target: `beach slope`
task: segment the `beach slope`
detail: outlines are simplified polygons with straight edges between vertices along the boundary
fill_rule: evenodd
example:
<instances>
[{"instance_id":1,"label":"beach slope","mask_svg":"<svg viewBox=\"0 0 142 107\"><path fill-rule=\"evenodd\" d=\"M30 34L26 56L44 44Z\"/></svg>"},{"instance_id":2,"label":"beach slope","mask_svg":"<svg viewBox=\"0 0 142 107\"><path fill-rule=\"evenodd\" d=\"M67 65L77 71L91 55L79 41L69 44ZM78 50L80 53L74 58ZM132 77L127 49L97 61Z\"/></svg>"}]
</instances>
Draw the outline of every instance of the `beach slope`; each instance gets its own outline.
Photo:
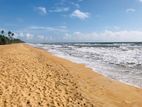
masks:
<instances>
[{"instance_id":1,"label":"beach slope","mask_svg":"<svg viewBox=\"0 0 142 107\"><path fill-rule=\"evenodd\" d=\"M14 44L10 45L0 46L0 107L142 107L142 89L139 89L107 78L99 74L94 72L90 69L85 67L85 66L80 64L76 64L71 62L54 56L44 50L35 48L24 44Z\"/></svg>"}]
</instances>

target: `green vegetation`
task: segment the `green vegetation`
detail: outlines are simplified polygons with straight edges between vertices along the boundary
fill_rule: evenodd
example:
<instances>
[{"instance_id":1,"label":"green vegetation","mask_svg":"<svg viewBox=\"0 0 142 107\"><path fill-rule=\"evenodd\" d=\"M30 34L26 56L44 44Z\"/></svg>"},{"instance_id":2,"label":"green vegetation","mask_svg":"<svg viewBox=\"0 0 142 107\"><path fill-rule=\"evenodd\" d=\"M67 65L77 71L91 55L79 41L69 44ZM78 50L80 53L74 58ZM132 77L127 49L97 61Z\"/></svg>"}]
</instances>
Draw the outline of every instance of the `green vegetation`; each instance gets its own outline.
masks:
<instances>
[{"instance_id":1,"label":"green vegetation","mask_svg":"<svg viewBox=\"0 0 142 107\"><path fill-rule=\"evenodd\" d=\"M14 43L22 43L24 42L19 39L14 38L14 33L10 31L8 31L7 35L5 35L5 31L3 29L0 34L0 45L2 45Z\"/></svg>"}]
</instances>

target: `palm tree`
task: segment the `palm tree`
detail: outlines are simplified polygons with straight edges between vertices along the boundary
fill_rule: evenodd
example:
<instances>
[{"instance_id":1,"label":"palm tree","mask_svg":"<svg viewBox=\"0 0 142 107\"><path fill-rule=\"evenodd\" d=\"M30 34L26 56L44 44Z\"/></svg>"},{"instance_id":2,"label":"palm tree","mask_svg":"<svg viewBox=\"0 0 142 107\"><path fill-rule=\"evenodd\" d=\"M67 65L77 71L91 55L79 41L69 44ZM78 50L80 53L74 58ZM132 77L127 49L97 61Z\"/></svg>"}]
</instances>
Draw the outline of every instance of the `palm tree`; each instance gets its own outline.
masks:
<instances>
[{"instance_id":1,"label":"palm tree","mask_svg":"<svg viewBox=\"0 0 142 107\"><path fill-rule=\"evenodd\" d=\"M13 36L14 38L14 33L11 33L11 37L12 41L14 39Z\"/></svg>"},{"instance_id":2,"label":"palm tree","mask_svg":"<svg viewBox=\"0 0 142 107\"><path fill-rule=\"evenodd\" d=\"M12 32L10 31L8 31L8 35L11 40L12 37L11 36Z\"/></svg>"},{"instance_id":3,"label":"palm tree","mask_svg":"<svg viewBox=\"0 0 142 107\"><path fill-rule=\"evenodd\" d=\"M13 32L9 31L8 32L8 36L11 36L11 33Z\"/></svg>"},{"instance_id":4,"label":"palm tree","mask_svg":"<svg viewBox=\"0 0 142 107\"><path fill-rule=\"evenodd\" d=\"M12 38L15 34L13 33L11 34Z\"/></svg>"},{"instance_id":5,"label":"palm tree","mask_svg":"<svg viewBox=\"0 0 142 107\"><path fill-rule=\"evenodd\" d=\"M4 30L2 30L1 33L1 35L4 35Z\"/></svg>"}]
</instances>

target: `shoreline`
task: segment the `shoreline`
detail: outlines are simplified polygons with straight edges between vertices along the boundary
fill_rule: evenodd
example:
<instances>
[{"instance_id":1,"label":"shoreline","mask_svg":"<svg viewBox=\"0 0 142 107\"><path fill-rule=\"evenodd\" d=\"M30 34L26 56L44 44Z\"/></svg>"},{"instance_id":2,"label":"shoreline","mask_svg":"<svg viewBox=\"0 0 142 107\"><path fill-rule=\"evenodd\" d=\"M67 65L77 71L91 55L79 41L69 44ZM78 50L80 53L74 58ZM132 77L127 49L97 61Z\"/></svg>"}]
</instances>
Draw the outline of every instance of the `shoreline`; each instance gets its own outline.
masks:
<instances>
[{"instance_id":1,"label":"shoreline","mask_svg":"<svg viewBox=\"0 0 142 107\"><path fill-rule=\"evenodd\" d=\"M99 107L142 107L142 89L125 84L115 80L112 80L98 73L93 71L89 68L82 64L77 64L62 58L60 58L50 53L45 50L25 44L14 44L12 45L0 46L1 53L0 58L0 64L4 66L0 66L0 75L0 89L4 92L0 97L0 105L4 105L6 99L7 105L15 104L16 105L30 105L35 106L44 105L44 106L48 104L50 107L51 105L58 106L76 106L83 107L87 106L88 107L92 106ZM17 91L13 94L15 88ZM15 96L17 98L11 98ZM1 86L6 86L4 87L1 88ZM21 99L18 101L19 97Z\"/></svg>"},{"instance_id":2,"label":"shoreline","mask_svg":"<svg viewBox=\"0 0 142 107\"><path fill-rule=\"evenodd\" d=\"M84 64L84 63L81 63L71 60L69 58L65 58L65 56L61 56L54 53L50 52L48 50L41 47L38 47L38 46L32 46L31 44L30 46L34 47L34 48L40 49L46 51L47 53L49 53L54 56L63 59L63 60L66 60L70 62L75 63L75 64L81 64L84 65L86 68L91 69L92 71L101 75L111 80L121 82L123 84L129 85L129 86L136 87L136 88L142 89L142 87L139 86L132 83L126 82L122 80L117 80L117 79L114 79L108 76L106 74L101 73L101 72L97 71L89 66ZM28 44L29 45L29 44Z\"/></svg>"}]
</instances>

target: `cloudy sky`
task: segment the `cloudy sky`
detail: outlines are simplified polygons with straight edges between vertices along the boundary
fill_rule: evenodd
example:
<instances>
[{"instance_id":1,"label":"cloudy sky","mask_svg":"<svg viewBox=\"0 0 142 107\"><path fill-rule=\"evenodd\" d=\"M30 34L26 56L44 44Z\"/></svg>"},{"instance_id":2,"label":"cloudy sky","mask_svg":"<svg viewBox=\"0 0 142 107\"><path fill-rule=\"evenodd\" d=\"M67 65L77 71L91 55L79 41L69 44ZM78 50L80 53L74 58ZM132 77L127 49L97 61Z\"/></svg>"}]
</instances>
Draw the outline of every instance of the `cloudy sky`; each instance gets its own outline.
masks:
<instances>
[{"instance_id":1,"label":"cloudy sky","mask_svg":"<svg viewBox=\"0 0 142 107\"><path fill-rule=\"evenodd\" d=\"M35 42L37 43L42 42L107 42L116 41L114 42L123 41L129 42L132 41L142 41L142 0L0 0L0 30L3 29L6 31L10 30L15 32L15 36L28 42Z\"/></svg>"}]
</instances>

